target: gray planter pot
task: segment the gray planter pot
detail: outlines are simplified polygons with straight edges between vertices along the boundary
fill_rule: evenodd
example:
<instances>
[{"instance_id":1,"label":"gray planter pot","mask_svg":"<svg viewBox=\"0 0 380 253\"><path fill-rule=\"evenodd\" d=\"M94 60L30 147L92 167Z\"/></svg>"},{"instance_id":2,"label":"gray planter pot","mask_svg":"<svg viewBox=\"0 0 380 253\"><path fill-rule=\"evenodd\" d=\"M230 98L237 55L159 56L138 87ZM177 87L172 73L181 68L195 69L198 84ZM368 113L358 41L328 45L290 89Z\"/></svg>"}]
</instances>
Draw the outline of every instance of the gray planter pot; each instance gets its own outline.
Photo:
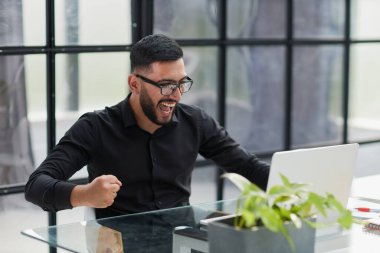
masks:
<instances>
[{"instance_id":1,"label":"gray planter pot","mask_svg":"<svg viewBox=\"0 0 380 253\"><path fill-rule=\"evenodd\" d=\"M236 230L233 225L234 218L229 218L224 220L213 222L208 225L208 236L210 253L229 253L233 252L246 253L251 252L280 253L294 253L290 247L287 241L281 233L274 233L264 227L259 227L256 231L246 229L240 230ZM315 229L312 228L305 223L303 223L301 229L297 229L291 224L287 224L286 226L296 246L296 252L309 253L314 253L315 235Z\"/></svg>"}]
</instances>

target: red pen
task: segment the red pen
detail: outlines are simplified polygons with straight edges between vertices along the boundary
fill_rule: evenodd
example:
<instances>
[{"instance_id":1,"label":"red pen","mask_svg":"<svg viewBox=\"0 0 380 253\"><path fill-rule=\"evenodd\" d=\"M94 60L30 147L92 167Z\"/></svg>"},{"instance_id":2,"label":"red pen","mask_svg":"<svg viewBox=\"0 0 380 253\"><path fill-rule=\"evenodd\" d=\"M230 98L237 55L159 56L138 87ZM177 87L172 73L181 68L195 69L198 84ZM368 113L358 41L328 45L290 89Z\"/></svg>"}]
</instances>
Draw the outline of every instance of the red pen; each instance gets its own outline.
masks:
<instances>
[{"instance_id":1,"label":"red pen","mask_svg":"<svg viewBox=\"0 0 380 253\"><path fill-rule=\"evenodd\" d=\"M380 209L376 209L364 207L358 207L353 209L361 212L371 212L380 213Z\"/></svg>"}]
</instances>

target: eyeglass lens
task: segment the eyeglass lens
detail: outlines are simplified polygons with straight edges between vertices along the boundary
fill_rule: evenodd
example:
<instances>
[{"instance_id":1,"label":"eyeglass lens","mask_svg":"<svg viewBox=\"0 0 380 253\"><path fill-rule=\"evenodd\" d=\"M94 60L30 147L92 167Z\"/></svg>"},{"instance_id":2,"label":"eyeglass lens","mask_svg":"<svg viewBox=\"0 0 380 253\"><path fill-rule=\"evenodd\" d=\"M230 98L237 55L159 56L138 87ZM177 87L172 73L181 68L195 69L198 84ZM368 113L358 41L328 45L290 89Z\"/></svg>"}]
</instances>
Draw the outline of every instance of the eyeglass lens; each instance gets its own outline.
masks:
<instances>
[{"instance_id":1,"label":"eyeglass lens","mask_svg":"<svg viewBox=\"0 0 380 253\"><path fill-rule=\"evenodd\" d=\"M161 87L161 91L163 95L169 95L173 93L178 87L180 91L182 93L188 92L190 88L192 83L190 82L192 81L186 81L179 84L173 84L162 86Z\"/></svg>"}]
</instances>

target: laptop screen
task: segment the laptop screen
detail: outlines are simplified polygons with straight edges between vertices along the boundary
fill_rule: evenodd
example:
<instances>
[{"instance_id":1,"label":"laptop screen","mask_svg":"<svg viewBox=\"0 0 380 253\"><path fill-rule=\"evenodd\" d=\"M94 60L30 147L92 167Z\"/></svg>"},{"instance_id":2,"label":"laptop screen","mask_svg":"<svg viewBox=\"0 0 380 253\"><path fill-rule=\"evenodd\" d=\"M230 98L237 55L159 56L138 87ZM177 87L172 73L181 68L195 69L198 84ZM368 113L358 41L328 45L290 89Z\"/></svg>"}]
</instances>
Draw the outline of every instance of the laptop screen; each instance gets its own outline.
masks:
<instances>
[{"instance_id":1,"label":"laptop screen","mask_svg":"<svg viewBox=\"0 0 380 253\"><path fill-rule=\"evenodd\" d=\"M353 177L357 163L358 143L348 144L322 147L278 152L273 155L272 159L267 190L274 185L282 184L279 172L284 175L292 182L303 183L307 183L311 184L310 190L324 196L328 192L334 195L343 205L347 206L349 196Z\"/></svg>"}]
</instances>

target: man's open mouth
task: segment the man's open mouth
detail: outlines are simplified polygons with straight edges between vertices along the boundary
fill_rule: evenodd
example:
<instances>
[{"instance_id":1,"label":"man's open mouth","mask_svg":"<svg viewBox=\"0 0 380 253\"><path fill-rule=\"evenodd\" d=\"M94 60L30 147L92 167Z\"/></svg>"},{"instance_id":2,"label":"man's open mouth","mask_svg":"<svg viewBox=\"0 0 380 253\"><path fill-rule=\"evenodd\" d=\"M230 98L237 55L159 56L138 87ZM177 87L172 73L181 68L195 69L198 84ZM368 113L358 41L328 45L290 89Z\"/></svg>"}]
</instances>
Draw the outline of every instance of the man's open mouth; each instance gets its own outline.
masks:
<instances>
[{"instance_id":1,"label":"man's open mouth","mask_svg":"<svg viewBox=\"0 0 380 253\"><path fill-rule=\"evenodd\" d=\"M164 102L160 102L158 106L161 111L162 111L164 115L169 115L175 106L176 104L176 102L172 101L168 102L170 101L166 101Z\"/></svg>"}]
</instances>

